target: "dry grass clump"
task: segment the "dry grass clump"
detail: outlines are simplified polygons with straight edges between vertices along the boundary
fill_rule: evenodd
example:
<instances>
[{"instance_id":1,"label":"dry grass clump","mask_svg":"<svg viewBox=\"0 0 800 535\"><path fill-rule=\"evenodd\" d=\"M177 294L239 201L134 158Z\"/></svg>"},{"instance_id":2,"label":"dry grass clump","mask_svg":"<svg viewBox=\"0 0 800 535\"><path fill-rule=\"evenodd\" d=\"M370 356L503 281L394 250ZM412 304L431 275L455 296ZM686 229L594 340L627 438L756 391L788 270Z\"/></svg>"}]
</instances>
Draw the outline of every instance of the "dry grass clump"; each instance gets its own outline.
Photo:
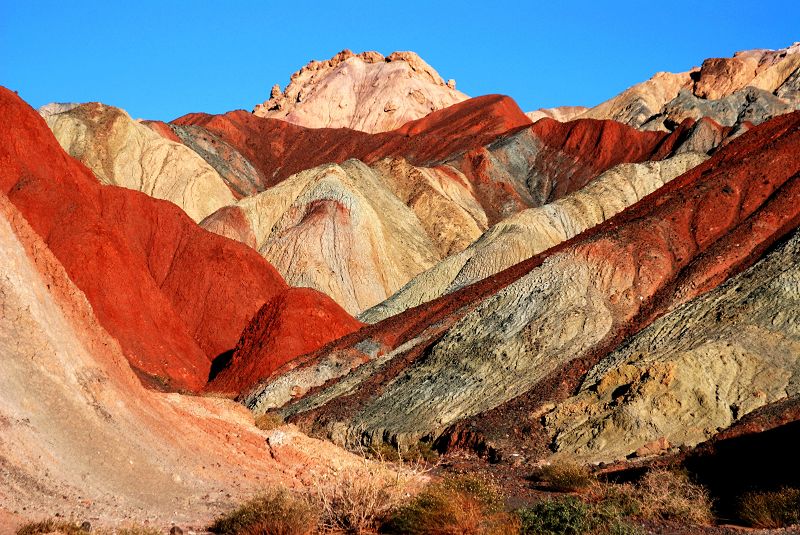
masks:
<instances>
[{"instance_id":1,"label":"dry grass clump","mask_svg":"<svg viewBox=\"0 0 800 535\"><path fill-rule=\"evenodd\" d=\"M788 488L783 488L776 491L758 492L750 492L743 495L738 503L738 516L752 527L773 529L789 526L800 523L800 489Z\"/></svg>"},{"instance_id":2,"label":"dry grass clump","mask_svg":"<svg viewBox=\"0 0 800 535\"><path fill-rule=\"evenodd\" d=\"M216 520L208 529L213 533L224 535L307 535L315 531L319 516L317 508L308 500L291 494L284 490L278 490L256 497L230 513Z\"/></svg>"},{"instance_id":3,"label":"dry grass clump","mask_svg":"<svg viewBox=\"0 0 800 535\"><path fill-rule=\"evenodd\" d=\"M25 524L17 530L16 535L37 535L52 534L56 533L60 535L85 535L89 533L101 535L111 534L120 535L160 535L160 531L156 529L140 526L131 526L119 528L113 531L101 529L92 528L89 522L78 523L61 519L47 519L47 520Z\"/></svg>"},{"instance_id":4,"label":"dry grass clump","mask_svg":"<svg viewBox=\"0 0 800 535\"><path fill-rule=\"evenodd\" d=\"M635 488L634 498L639 502L639 515L648 519L674 520L701 524L706 524L711 522L713 518L711 500L707 491L703 486L693 483L686 473L660 469L648 471L638 483Z\"/></svg>"},{"instance_id":5,"label":"dry grass clump","mask_svg":"<svg viewBox=\"0 0 800 535\"><path fill-rule=\"evenodd\" d=\"M76 522L50 518L46 520L28 523L17 529L16 535L36 535L54 533L61 533L65 535L86 535L89 531Z\"/></svg>"},{"instance_id":6,"label":"dry grass clump","mask_svg":"<svg viewBox=\"0 0 800 535\"><path fill-rule=\"evenodd\" d=\"M268 431L280 427L285 423L283 418L278 413L272 412L266 412L266 413L255 416L254 421L256 427L261 430Z\"/></svg>"},{"instance_id":7,"label":"dry grass clump","mask_svg":"<svg viewBox=\"0 0 800 535\"><path fill-rule=\"evenodd\" d=\"M549 488L561 492L575 492L584 490L590 488L597 482L590 472L587 466L565 461L559 461L542 467L532 476L535 478L545 482Z\"/></svg>"},{"instance_id":8,"label":"dry grass clump","mask_svg":"<svg viewBox=\"0 0 800 535\"><path fill-rule=\"evenodd\" d=\"M380 529L381 533L419 535L448 535L453 534L476 535L502 535L519 533L520 522L517 516L503 511L503 497L497 488L486 482L474 477L456 477L429 485L410 502L396 509Z\"/></svg>"},{"instance_id":9,"label":"dry grass clump","mask_svg":"<svg viewBox=\"0 0 800 535\"><path fill-rule=\"evenodd\" d=\"M317 483L316 498L321 510L321 520L320 527L325 530L340 531L351 533L374 532L396 506L406 497L404 482L397 476L392 477L389 472L384 473L380 468L372 471L351 469L341 472L331 479Z\"/></svg>"}]
</instances>

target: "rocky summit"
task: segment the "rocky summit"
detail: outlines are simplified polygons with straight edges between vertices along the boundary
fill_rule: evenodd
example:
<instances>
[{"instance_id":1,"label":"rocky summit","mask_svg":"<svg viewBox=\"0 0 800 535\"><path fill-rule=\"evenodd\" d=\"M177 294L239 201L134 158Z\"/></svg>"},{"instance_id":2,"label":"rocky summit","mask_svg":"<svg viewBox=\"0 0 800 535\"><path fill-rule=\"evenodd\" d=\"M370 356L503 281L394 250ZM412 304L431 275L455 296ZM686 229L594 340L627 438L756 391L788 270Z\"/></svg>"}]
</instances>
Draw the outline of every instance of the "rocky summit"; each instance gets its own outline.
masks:
<instances>
[{"instance_id":1,"label":"rocky summit","mask_svg":"<svg viewBox=\"0 0 800 535\"><path fill-rule=\"evenodd\" d=\"M413 52L395 52L385 57L374 51L355 54L349 50L344 50L329 60L311 62L293 74L284 91L277 85L273 86L269 100L256 106L253 112L257 116L284 120L291 123L312 128L348 128L373 133L393 130L408 122L467 99L466 95L456 90L456 83L452 79L445 82L434 69Z\"/></svg>"},{"instance_id":2,"label":"rocky summit","mask_svg":"<svg viewBox=\"0 0 800 535\"><path fill-rule=\"evenodd\" d=\"M800 423L800 44L776 50L753 50L702 60L682 73L661 72L590 109L573 102L525 113L509 95L466 96L415 53L342 52L327 61L311 61L252 111L191 112L169 121L133 119L125 110L99 102L49 104L35 110L10 89L0 90L0 533L76 533L85 517L93 530L120 530L137 523L158 532L271 533L645 533L728 533L726 523L777 530L795 523L800 484L795 452Z\"/></svg>"}]
</instances>

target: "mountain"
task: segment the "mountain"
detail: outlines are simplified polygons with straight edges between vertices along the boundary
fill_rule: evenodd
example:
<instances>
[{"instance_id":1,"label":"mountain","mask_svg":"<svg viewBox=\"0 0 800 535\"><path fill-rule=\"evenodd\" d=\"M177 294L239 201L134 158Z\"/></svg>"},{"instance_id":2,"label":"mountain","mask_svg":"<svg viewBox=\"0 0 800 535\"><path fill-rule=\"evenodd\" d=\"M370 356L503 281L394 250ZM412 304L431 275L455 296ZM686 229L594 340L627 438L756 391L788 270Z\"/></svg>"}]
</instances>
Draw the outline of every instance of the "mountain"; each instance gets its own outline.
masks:
<instances>
[{"instance_id":1,"label":"mountain","mask_svg":"<svg viewBox=\"0 0 800 535\"><path fill-rule=\"evenodd\" d=\"M536 406L551 399L628 336L639 331L668 310L706 292L753 263L769 247L799 224L796 177L800 169L792 154L800 139L800 113L781 116L736 138L708 160L606 222L501 273L353 334L276 372L248 395L245 402L257 412L286 405L281 412L305 428L347 444L363 441L413 442L421 438L456 437L461 421L484 436L516 435L509 426L519 429L521 412L531 414Z\"/></svg>"},{"instance_id":2,"label":"mountain","mask_svg":"<svg viewBox=\"0 0 800 535\"><path fill-rule=\"evenodd\" d=\"M269 100L256 106L253 112L257 116L278 119L310 128L346 128L373 133L393 130L410 121L465 100L467 96L455 89L455 80L445 82L434 69L413 52L395 52L386 57L376 52L355 53L345 50L326 61L313 61L291 76L290 84L281 93L279 84L273 87Z\"/></svg>"},{"instance_id":3,"label":"mountain","mask_svg":"<svg viewBox=\"0 0 800 535\"><path fill-rule=\"evenodd\" d=\"M64 518L91 519L92 530L123 525L133 521L162 527L169 524L204 525L229 508L231 500L244 500L265 486L309 487L338 476L336 470L351 470L360 477L399 477L385 468L365 461L326 442L310 439L289 426L266 434L254 427L252 415L240 405L224 399L158 393L145 388L131 369L118 341L103 328L96 316L97 308L72 280L46 242L4 194L0 196L0 248L4 252L0 282L0 348L4 370L0 377L0 422L3 428L0 509L34 520L60 515ZM15 131L48 132L41 120L35 121L34 112L3 89L0 93L3 116L31 120L31 127L15 127ZM0 528L5 532L19 526L4 516ZM9 161L7 152L2 153L4 167ZM9 139L3 134L4 148ZM0 129L9 130L7 122Z\"/></svg>"},{"instance_id":4,"label":"mountain","mask_svg":"<svg viewBox=\"0 0 800 535\"><path fill-rule=\"evenodd\" d=\"M800 376L800 316L800 266L796 261L800 248L800 232L795 231L789 239L752 267L719 287L661 317L591 369L576 395L560 403L543 416L557 454L607 461L623 459L649 444L658 442L692 446L704 441L752 411L773 402L800 394L795 378Z\"/></svg>"},{"instance_id":5,"label":"mountain","mask_svg":"<svg viewBox=\"0 0 800 535\"><path fill-rule=\"evenodd\" d=\"M116 185L140 191L153 197L170 201L177 205L193 219L198 222L219 208L234 202L234 197L220 175L195 152L182 144L162 137L143 124L134 121L122 110L97 103L76 105L67 110L47 114L45 119L64 150L87 166L102 183Z\"/></svg>"},{"instance_id":6,"label":"mountain","mask_svg":"<svg viewBox=\"0 0 800 535\"><path fill-rule=\"evenodd\" d=\"M6 120L0 128L0 190L30 223L88 299L100 324L119 342L132 367L157 384L196 390L206 384L213 359L234 347L244 327L264 304L289 289L275 269L251 248L201 229L179 207L126 188L102 185L89 169L65 154L43 119L9 90L1 88L0 109ZM322 299L333 315L344 322L353 321L334 302ZM316 327L323 332L328 328L328 318ZM315 315L308 314L308 326L315 325Z\"/></svg>"},{"instance_id":7,"label":"mountain","mask_svg":"<svg viewBox=\"0 0 800 535\"><path fill-rule=\"evenodd\" d=\"M622 93L577 116L584 118L610 119L646 129L659 129L672 128L686 118L698 119L707 117L724 126L737 126L745 122L758 124L768 119L800 108L798 85L800 78L800 42L778 50L751 50L740 52L729 58L711 58L704 61L701 67L682 73L658 73L649 80L628 89Z\"/></svg>"},{"instance_id":8,"label":"mountain","mask_svg":"<svg viewBox=\"0 0 800 535\"><path fill-rule=\"evenodd\" d=\"M494 225L462 252L450 256L416 277L391 297L360 315L361 319L371 324L491 276L557 245L589 229L637 202L671 180L703 162L706 156L698 153L686 153L662 161L633 164L620 164L603 173L583 188L551 203L524 210Z\"/></svg>"}]
</instances>

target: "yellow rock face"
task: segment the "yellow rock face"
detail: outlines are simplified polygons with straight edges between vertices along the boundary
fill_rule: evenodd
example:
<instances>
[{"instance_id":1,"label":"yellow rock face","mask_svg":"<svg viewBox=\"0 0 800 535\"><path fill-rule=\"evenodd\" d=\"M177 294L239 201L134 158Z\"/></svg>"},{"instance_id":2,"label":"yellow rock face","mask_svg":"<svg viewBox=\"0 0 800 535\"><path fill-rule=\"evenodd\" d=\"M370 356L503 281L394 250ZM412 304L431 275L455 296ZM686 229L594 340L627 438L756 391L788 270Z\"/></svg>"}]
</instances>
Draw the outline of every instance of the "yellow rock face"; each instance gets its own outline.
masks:
<instances>
[{"instance_id":1,"label":"yellow rock face","mask_svg":"<svg viewBox=\"0 0 800 535\"><path fill-rule=\"evenodd\" d=\"M170 201L182 208L188 215L198 222L219 208L234 202L235 198L219 174L195 152L181 144L165 139L149 128L131 119L123 110L95 102L74 107L62 113L49 114L45 118L58 141L67 152L90 168L101 182L137 190L154 197Z\"/></svg>"}]
</instances>

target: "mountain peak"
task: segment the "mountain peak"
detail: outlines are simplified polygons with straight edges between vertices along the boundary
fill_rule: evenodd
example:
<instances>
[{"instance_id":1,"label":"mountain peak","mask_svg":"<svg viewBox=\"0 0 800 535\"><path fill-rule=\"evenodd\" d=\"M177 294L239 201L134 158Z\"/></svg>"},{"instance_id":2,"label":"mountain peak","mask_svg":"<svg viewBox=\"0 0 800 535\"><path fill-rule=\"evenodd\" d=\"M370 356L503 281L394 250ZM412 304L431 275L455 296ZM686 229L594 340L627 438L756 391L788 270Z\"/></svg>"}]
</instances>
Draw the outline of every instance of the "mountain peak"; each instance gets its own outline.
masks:
<instances>
[{"instance_id":1,"label":"mountain peak","mask_svg":"<svg viewBox=\"0 0 800 535\"><path fill-rule=\"evenodd\" d=\"M278 85L273 86L268 100L256 106L253 112L258 116L283 120L311 128L330 127L346 127L373 133L392 130L411 120L419 119L429 113L469 98L455 89L455 80L446 81L415 52L399 51L386 56L374 51L355 53L347 48L325 61L313 60L291 75L289 84L283 92Z\"/></svg>"}]
</instances>

